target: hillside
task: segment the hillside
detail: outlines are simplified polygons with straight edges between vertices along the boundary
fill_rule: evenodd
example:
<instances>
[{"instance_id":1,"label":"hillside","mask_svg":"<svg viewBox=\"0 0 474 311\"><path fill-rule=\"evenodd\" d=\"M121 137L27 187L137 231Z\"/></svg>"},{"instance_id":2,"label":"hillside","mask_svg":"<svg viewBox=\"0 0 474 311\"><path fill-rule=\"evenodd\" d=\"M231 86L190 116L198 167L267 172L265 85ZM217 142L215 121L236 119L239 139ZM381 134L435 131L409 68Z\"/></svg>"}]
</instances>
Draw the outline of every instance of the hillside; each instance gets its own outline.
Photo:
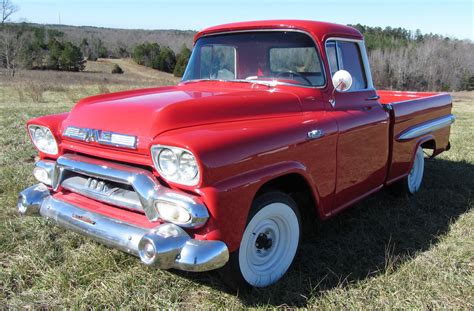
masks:
<instances>
[{"instance_id":1,"label":"hillside","mask_svg":"<svg viewBox=\"0 0 474 311\"><path fill-rule=\"evenodd\" d=\"M125 29L107 28L87 26L50 25L36 24L25 24L28 26L49 29L53 29L64 33L68 39L77 45L79 45L84 37L89 41L100 39L108 49L114 50L121 46L132 47L144 42L150 42L157 43L161 46L169 46L177 54L184 44L187 48L192 48L193 38L197 31L185 30L155 30L133 29Z\"/></svg>"}]
</instances>

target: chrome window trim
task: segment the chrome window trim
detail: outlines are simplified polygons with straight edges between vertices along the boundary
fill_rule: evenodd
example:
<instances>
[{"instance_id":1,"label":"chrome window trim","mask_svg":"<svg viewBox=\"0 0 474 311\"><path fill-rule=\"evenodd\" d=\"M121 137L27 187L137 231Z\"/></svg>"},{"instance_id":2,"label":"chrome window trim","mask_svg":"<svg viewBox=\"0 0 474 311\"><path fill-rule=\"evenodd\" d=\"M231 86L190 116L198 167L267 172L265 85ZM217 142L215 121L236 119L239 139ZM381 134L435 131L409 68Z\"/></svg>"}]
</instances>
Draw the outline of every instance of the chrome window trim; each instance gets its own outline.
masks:
<instances>
[{"instance_id":1,"label":"chrome window trim","mask_svg":"<svg viewBox=\"0 0 474 311\"><path fill-rule=\"evenodd\" d=\"M321 62L322 72L324 80L324 84L321 86L307 86L299 84L287 83L283 82L275 83L277 85L294 86L304 88L318 89L322 89L327 88L328 82L325 65L323 60L320 48L317 42L312 35L308 32L303 30L297 29L290 29L279 28L275 29L253 29L229 31L218 32L205 34L201 35L198 40L202 38L220 35L239 33L265 32L296 32L304 34L308 36L313 42L319 58ZM205 79L196 79L192 80L180 81L184 83L189 82L207 80ZM227 80L216 80L214 81L235 82L246 81L241 79L233 81ZM249 82L252 83L251 79Z\"/></svg>"},{"instance_id":2,"label":"chrome window trim","mask_svg":"<svg viewBox=\"0 0 474 311\"><path fill-rule=\"evenodd\" d=\"M443 128L449 126L455 122L455 116L452 114L451 114L429 121L425 123L419 124L401 133L397 140L397 141L401 141L408 140L422 136L429 133Z\"/></svg>"},{"instance_id":3,"label":"chrome window trim","mask_svg":"<svg viewBox=\"0 0 474 311\"><path fill-rule=\"evenodd\" d=\"M337 41L341 41L352 42L357 43L360 53L364 70L365 75L367 82L367 86L365 89L361 89L352 91L347 91L346 93L358 92L375 91L369 63L368 58L367 52L365 47L365 43L363 39L355 39L339 37L327 37L324 42L324 49L327 56L327 41Z\"/></svg>"}]
</instances>

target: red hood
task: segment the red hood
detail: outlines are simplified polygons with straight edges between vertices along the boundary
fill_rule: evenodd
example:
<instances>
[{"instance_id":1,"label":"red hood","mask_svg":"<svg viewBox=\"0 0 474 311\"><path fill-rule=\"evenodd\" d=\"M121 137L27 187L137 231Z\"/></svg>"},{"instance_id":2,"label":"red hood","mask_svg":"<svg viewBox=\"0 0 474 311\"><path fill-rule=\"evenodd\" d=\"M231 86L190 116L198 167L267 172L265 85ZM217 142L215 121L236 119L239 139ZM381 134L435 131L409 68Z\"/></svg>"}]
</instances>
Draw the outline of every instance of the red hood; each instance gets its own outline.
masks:
<instances>
[{"instance_id":1,"label":"red hood","mask_svg":"<svg viewBox=\"0 0 474 311\"><path fill-rule=\"evenodd\" d=\"M86 98L78 102L62 125L61 133L69 126L97 129L138 136L139 140L139 149L148 147L152 140L159 134L170 130L192 126L250 119L274 117L301 111L298 97L290 93L260 85L224 82L202 82L196 83L181 84L177 86L136 90L100 95Z\"/></svg>"}]
</instances>

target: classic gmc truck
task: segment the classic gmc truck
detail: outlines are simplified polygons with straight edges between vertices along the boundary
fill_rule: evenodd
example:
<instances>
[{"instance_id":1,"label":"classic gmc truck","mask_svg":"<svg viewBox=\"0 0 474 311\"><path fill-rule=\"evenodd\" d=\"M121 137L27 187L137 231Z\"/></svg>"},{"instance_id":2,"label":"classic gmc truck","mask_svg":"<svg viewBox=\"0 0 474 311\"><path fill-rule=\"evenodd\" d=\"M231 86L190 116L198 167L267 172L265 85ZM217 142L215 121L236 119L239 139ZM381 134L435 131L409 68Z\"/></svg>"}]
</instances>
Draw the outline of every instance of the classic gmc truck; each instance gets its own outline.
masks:
<instances>
[{"instance_id":1,"label":"classic gmc truck","mask_svg":"<svg viewBox=\"0 0 474 311\"><path fill-rule=\"evenodd\" d=\"M411 195L420 190L424 169L424 148L432 158L449 148L452 100L448 94L375 90L362 35L355 28L322 22L290 20L277 20L227 24L206 29L196 35L192 55L181 83L176 86L135 90L94 96L80 100L70 112L36 118L27 122L27 132L40 154L32 174L40 182L20 193L17 208L21 214L40 215L64 227L139 257L144 264L190 271L220 270L229 284L260 287L268 286L281 278L289 268L295 256L301 236L302 215L313 215L324 221L385 186L392 184Z\"/></svg>"}]
</instances>

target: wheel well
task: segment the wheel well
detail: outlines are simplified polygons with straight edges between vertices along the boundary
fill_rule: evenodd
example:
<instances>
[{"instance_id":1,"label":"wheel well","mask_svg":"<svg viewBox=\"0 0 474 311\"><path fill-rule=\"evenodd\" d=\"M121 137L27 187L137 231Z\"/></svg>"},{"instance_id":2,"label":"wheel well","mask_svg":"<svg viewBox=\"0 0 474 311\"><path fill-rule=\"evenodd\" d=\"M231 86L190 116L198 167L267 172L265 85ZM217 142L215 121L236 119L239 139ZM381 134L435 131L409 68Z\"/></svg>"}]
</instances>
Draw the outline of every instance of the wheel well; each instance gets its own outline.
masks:
<instances>
[{"instance_id":1,"label":"wheel well","mask_svg":"<svg viewBox=\"0 0 474 311\"><path fill-rule=\"evenodd\" d=\"M432 139L422 143L421 146L424 149L430 149L435 150L436 148L436 143L434 139Z\"/></svg>"},{"instance_id":2,"label":"wheel well","mask_svg":"<svg viewBox=\"0 0 474 311\"><path fill-rule=\"evenodd\" d=\"M427 149L432 150L432 152L430 156L431 158L436 150L436 143L434 139L430 139L430 140L424 142L420 145L422 149Z\"/></svg>"},{"instance_id":3,"label":"wheel well","mask_svg":"<svg viewBox=\"0 0 474 311\"><path fill-rule=\"evenodd\" d=\"M255 195L257 197L262 194L271 191L280 191L289 195L296 202L304 220L304 215L315 217L317 217L316 208L317 206L310 186L304 177L295 173L287 174L271 180L262 185Z\"/></svg>"}]
</instances>

